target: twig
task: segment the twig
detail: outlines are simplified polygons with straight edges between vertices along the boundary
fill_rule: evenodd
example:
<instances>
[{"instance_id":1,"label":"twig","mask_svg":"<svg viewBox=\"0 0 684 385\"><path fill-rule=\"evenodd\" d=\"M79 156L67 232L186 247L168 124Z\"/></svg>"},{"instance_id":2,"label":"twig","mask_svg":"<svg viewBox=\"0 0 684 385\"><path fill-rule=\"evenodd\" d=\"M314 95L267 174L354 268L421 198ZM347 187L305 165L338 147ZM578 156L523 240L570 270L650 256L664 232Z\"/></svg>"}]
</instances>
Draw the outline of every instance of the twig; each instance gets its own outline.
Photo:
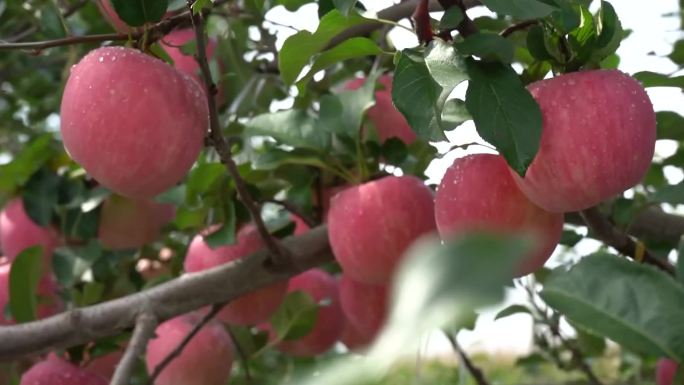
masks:
<instances>
[{"instance_id":1,"label":"twig","mask_svg":"<svg viewBox=\"0 0 684 385\"><path fill-rule=\"evenodd\" d=\"M582 211L581 210L580 214L587 226L595 233L597 238L618 251L627 257L653 265L674 276L675 270L673 266L668 262L652 255L643 245L639 244L626 234L619 231L600 211L596 206Z\"/></svg>"},{"instance_id":2,"label":"twig","mask_svg":"<svg viewBox=\"0 0 684 385\"><path fill-rule=\"evenodd\" d=\"M289 201L274 199L263 199L260 203L270 203L275 204L281 206L291 213L302 219L306 225L310 227L314 227L318 225L318 224L314 219L307 215L303 213L303 212L298 206L293 203Z\"/></svg>"},{"instance_id":3,"label":"twig","mask_svg":"<svg viewBox=\"0 0 684 385\"><path fill-rule=\"evenodd\" d=\"M499 35L502 37L507 37L513 33L517 31L523 30L539 23L539 21L535 19L531 20L528 20L513 24L509 26L500 32Z\"/></svg>"},{"instance_id":4,"label":"twig","mask_svg":"<svg viewBox=\"0 0 684 385\"><path fill-rule=\"evenodd\" d=\"M205 49L205 35L203 27L203 15L195 14L192 10L192 6L195 0L188 0L187 3L191 20L195 33L197 48L197 60L206 86L210 125L209 140L219 155L221 162L225 164L228 171L235 183L239 197L249 212L256 227L267 248L271 253L271 263L276 267L281 267L286 265L291 257L290 253L280 245L267 229L262 219L260 209L250 194L240 174L236 164L232 158L230 147L220 131L219 118L215 98L217 91L216 85L213 83Z\"/></svg>"},{"instance_id":5,"label":"twig","mask_svg":"<svg viewBox=\"0 0 684 385\"><path fill-rule=\"evenodd\" d=\"M193 326L193 328L183 339L155 368L153 372L150 376L148 382L149 385L153 385L158 377L167 366L176 358L180 356L187 345L204 326L216 316L227 303L221 303L219 304L214 304L211 309L198 323Z\"/></svg>"},{"instance_id":6,"label":"twig","mask_svg":"<svg viewBox=\"0 0 684 385\"><path fill-rule=\"evenodd\" d=\"M472 362L466 353L461 347L458 343L455 337L450 333L445 331L444 333L447 338L451 344L454 350L458 353L462 360L466 368L473 378L478 385L489 385L489 382L484 375L483 371Z\"/></svg>"},{"instance_id":7,"label":"twig","mask_svg":"<svg viewBox=\"0 0 684 385\"><path fill-rule=\"evenodd\" d=\"M151 314L147 313L143 313L138 316L133 334L126 350L115 371L111 380L110 385L128 385L138 360L145 350L148 342L153 337L157 324L157 319Z\"/></svg>"},{"instance_id":8,"label":"twig","mask_svg":"<svg viewBox=\"0 0 684 385\"><path fill-rule=\"evenodd\" d=\"M252 383L252 378L249 366L248 358L238 341L230 325L229 324L226 328L233 342L234 347L241 362L245 373L245 380L248 385Z\"/></svg>"}]
</instances>

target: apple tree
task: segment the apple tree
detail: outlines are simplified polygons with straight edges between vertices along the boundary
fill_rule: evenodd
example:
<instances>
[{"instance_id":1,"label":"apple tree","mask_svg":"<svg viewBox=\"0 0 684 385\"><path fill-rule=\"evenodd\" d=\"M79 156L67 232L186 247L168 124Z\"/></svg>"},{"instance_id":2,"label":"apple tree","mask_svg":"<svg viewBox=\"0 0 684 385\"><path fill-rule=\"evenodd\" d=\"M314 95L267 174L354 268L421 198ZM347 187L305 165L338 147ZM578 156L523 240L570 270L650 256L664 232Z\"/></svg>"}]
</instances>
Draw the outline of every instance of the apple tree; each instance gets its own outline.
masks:
<instances>
[{"instance_id":1,"label":"apple tree","mask_svg":"<svg viewBox=\"0 0 684 385\"><path fill-rule=\"evenodd\" d=\"M677 366L684 360L684 271L677 262L684 221L676 209L684 194L683 184L669 185L664 168L681 168L684 118L674 111L654 111L647 87L682 87L681 76L653 72L623 73L616 50L628 35L609 0L406 0L371 13L370 2L347 0L41 0L9 1L0 6L0 384L352 384L381 383L434 332L444 333L474 384L508 383L481 367L457 344L458 332L472 327L483 308L501 303L507 289L523 293L526 300L502 309L496 319L524 312L533 320L534 351L516 364L532 378L544 361L588 383L684 383ZM314 9L318 18L313 30L295 30L269 18L276 12ZM476 127L478 142L448 146L469 125ZM653 154L657 140L675 141L678 150L666 158ZM615 352L620 365L610 376L600 371L600 360ZM394 28L410 29L415 45L389 37ZM601 248L587 256L579 246L586 238L601 241ZM678 40L668 58L682 66L684 45ZM460 155L437 176L432 167L454 152Z\"/></svg>"}]
</instances>

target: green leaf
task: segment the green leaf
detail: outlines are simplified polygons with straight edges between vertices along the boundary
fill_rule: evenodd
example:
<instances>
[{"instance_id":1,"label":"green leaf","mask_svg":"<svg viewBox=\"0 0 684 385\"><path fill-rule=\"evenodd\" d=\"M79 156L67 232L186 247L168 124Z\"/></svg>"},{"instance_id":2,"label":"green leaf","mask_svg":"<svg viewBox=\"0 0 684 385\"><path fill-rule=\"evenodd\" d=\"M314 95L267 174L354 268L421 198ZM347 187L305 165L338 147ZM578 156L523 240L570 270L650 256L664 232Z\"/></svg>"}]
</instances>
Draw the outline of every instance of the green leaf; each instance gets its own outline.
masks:
<instances>
[{"instance_id":1,"label":"green leaf","mask_svg":"<svg viewBox=\"0 0 684 385\"><path fill-rule=\"evenodd\" d=\"M224 221L218 229L209 235L204 237L204 240L211 249L226 245L235 244L236 240L236 214L234 200L228 200L225 205L224 214Z\"/></svg>"},{"instance_id":2,"label":"green leaf","mask_svg":"<svg viewBox=\"0 0 684 385\"><path fill-rule=\"evenodd\" d=\"M394 137L387 139L382 145L381 148L381 153L386 162L393 165L399 165L405 160L408 155L408 149L405 143L401 139Z\"/></svg>"},{"instance_id":3,"label":"green leaf","mask_svg":"<svg viewBox=\"0 0 684 385\"><path fill-rule=\"evenodd\" d=\"M79 305L80 307L89 306L98 303L102 298L105 289L105 285L101 283L97 282L86 282L83 287L82 294Z\"/></svg>"},{"instance_id":4,"label":"green leaf","mask_svg":"<svg viewBox=\"0 0 684 385\"><path fill-rule=\"evenodd\" d=\"M554 58L548 51L546 47L545 40L544 30L540 25L535 25L530 28L527 35L526 40L527 47L531 55L535 58L541 61L550 60Z\"/></svg>"},{"instance_id":5,"label":"green leaf","mask_svg":"<svg viewBox=\"0 0 684 385\"><path fill-rule=\"evenodd\" d=\"M22 197L24 206L28 215L33 221L41 226L48 226L52 218L54 208L57 204L58 196L56 193L60 180L57 175L43 167L30 178L24 187L24 191Z\"/></svg>"},{"instance_id":6,"label":"green leaf","mask_svg":"<svg viewBox=\"0 0 684 385\"><path fill-rule=\"evenodd\" d=\"M464 55L473 55L485 59L491 59L498 60L505 63L511 63L514 53L514 47L510 40L493 33L480 32L469 36L464 41L455 44L457 50Z\"/></svg>"},{"instance_id":7,"label":"green leaf","mask_svg":"<svg viewBox=\"0 0 684 385\"><path fill-rule=\"evenodd\" d=\"M464 19L464 15L462 10L458 6L449 7L442 17L439 24L439 29L444 30L451 30L457 28Z\"/></svg>"},{"instance_id":8,"label":"green leaf","mask_svg":"<svg viewBox=\"0 0 684 385\"><path fill-rule=\"evenodd\" d=\"M23 250L16 258L11 265L9 281L9 305L14 321L21 323L35 320L37 316L38 296L38 286L43 270L43 251L41 246L35 246Z\"/></svg>"},{"instance_id":9,"label":"green leaf","mask_svg":"<svg viewBox=\"0 0 684 385\"><path fill-rule=\"evenodd\" d=\"M168 0L111 0L112 5L119 17L128 25L134 27L138 27L148 23L153 23L161 20L167 9L168 5Z\"/></svg>"},{"instance_id":10,"label":"green leaf","mask_svg":"<svg viewBox=\"0 0 684 385\"><path fill-rule=\"evenodd\" d=\"M534 158L539 148L542 125L542 118L539 106L521 82L514 70L509 66L494 62L490 63L480 62L469 59L466 63L471 80L466 93L466 106L473 117L478 132L483 139L492 144L500 151L509 164L519 175L524 176L527 168Z\"/></svg>"},{"instance_id":11,"label":"green leaf","mask_svg":"<svg viewBox=\"0 0 684 385\"><path fill-rule=\"evenodd\" d=\"M585 330L581 327L576 327L577 338L577 342L582 353L588 356L592 357L596 357L601 356L604 352L606 348L606 343L605 338L602 337L589 332Z\"/></svg>"},{"instance_id":12,"label":"green leaf","mask_svg":"<svg viewBox=\"0 0 684 385\"><path fill-rule=\"evenodd\" d=\"M678 247L678 255L676 269L676 277L679 282L683 285L684 285L684 236L682 239L681 237Z\"/></svg>"},{"instance_id":13,"label":"green leaf","mask_svg":"<svg viewBox=\"0 0 684 385\"><path fill-rule=\"evenodd\" d=\"M675 204L684 204L684 182L680 182L679 184L673 185L668 185L663 187L659 189L649 197L650 201L655 202Z\"/></svg>"},{"instance_id":14,"label":"green leaf","mask_svg":"<svg viewBox=\"0 0 684 385\"><path fill-rule=\"evenodd\" d=\"M595 48L592 54L592 60L599 61L615 53L620 45L623 38L624 32L620 21L612 5L606 1L601 1L601 8L597 17L598 29L598 36L594 45Z\"/></svg>"},{"instance_id":15,"label":"green leaf","mask_svg":"<svg viewBox=\"0 0 684 385\"><path fill-rule=\"evenodd\" d=\"M464 101L459 99L448 99L445 104L442 113L442 123L444 127L450 128L454 128L469 120L473 120L469 113L467 109Z\"/></svg>"},{"instance_id":16,"label":"green leaf","mask_svg":"<svg viewBox=\"0 0 684 385\"><path fill-rule=\"evenodd\" d=\"M507 317L511 315L524 313L526 314L530 314L531 312L526 306L517 304L513 304L503 309L496 314L495 319L496 320Z\"/></svg>"},{"instance_id":17,"label":"green leaf","mask_svg":"<svg viewBox=\"0 0 684 385\"><path fill-rule=\"evenodd\" d=\"M393 80L392 95L393 102L397 108L404 116L413 130L423 139L437 141L445 139L443 131L452 128L442 122L442 114L447 98L454 88L463 81L467 79L463 60L456 52L452 46L440 41L433 41L425 52L425 58L420 52L413 50L405 50L397 53L398 59Z\"/></svg>"},{"instance_id":18,"label":"green leaf","mask_svg":"<svg viewBox=\"0 0 684 385\"><path fill-rule=\"evenodd\" d=\"M669 276L649 265L638 264L619 257L603 253L598 253L585 258L567 271L562 268L556 269L546 281L541 296L545 302L560 312L573 322L596 334L602 335L635 352L658 356L667 356L682 362L684 358L684 333L680 326L684 319L684 288Z\"/></svg>"},{"instance_id":19,"label":"green leaf","mask_svg":"<svg viewBox=\"0 0 684 385\"><path fill-rule=\"evenodd\" d=\"M672 51L668 56L674 63L679 65L680 66L684 65L684 39L680 39L674 43L673 49Z\"/></svg>"},{"instance_id":20,"label":"green leaf","mask_svg":"<svg viewBox=\"0 0 684 385\"><path fill-rule=\"evenodd\" d=\"M381 55L382 51L374 41L364 37L355 37L349 39L330 49L323 52L315 58L310 70L297 82L297 86L300 92L304 91L306 86L316 73L336 63L346 60L359 57Z\"/></svg>"},{"instance_id":21,"label":"green leaf","mask_svg":"<svg viewBox=\"0 0 684 385\"><path fill-rule=\"evenodd\" d=\"M327 168L328 164L322 159L323 157L321 153L315 151L304 149L295 149L291 151L287 151L278 149L270 149L267 151L257 156L254 160L252 166L257 170L273 170L281 166L288 164L308 165L320 168Z\"/></svg>"},{"instance_id":22,"label":"green leaf","mask_svg":"<svg viewBox=\"0 0 684 385\"><path fill-rule=\"evenodd\" d=\"M679 76L669 77L668 75L649 71L643 71L634 74L633 77L640 81L644 87L673 87L684 88L684 76Z\"/></svg>"},{"instance_id":23,"label":"green leaf","mask_svg":"<svg viewBox=\"0 0 684 385\"><path fill-rule=\"evenodd\" d=\"M211 187L220 177L226 173L226 170L224 165L220 163L203 163L192 169L188 177L186 185L186 194L201 194L208 191Z\"/></svg>"},{"instance_id":24,"label":"green leaf","mask_svg":"<svg viewBox=\"0 0 684 385\"><path fill-rule=\"evenodd\" d=\"M333 2L335 6L344 16L348 16L351 10L355 7L357 0L333 0Z\"/></svg>"},{"instance_id":25,"label":"green leaf","mask_svg":"<svg viewBox=\"0 0 684 385\"><path fill-rule=\"evenodd\" d=\"M295 340L303 337L310 333L314 326L318 315L318 305L310 295L301 291L296 291L288 294L283 302L276 312L270 317L271 325L275 330L278 336L282 340Z\"/></svg>"},{"instance_id":26,"label":"green leaf","mask_svg":"<svg viewBox=\"0 0 684 385\"><path fill-rule=\"evenodd\" d=\"M171 57L162 46L159 42L156 42L149 47L149 48L152 53L157 57L164 61L165 62L173 66L174 65L174 61Z\"/></svg>"},{"instance_id":27,"label":"green leaf","mask_svg":"<svg viewBox=\"0 0 684 385\"><path fill-rule=\"evenodd\" d=\"M51 142L52 138L51 134L45 134L35 138L23 148L21 152L15 156L13 160L8 164L0 165L0 190L9 193L19 186L24 184L33 174L41 168L46 161L50 159L54 152L51 146Z\"/></svg>"},{"instance_id":28,"label":"green leaf","mask_svg":"<svg viewBox=\"0 0 684 385\"><path fill-rule=\"evenodd\" d=\"M293 12L299 9L301 6L312 2L314 0L278 0L277 2L285 7L288 11Z\"/></svg>"},{"instance_id":29,"label":"green leaf","mask_svg":"<svg viewBox=\"0 0 684 385\"><path fill-rule=\"evenodd\" d=\"M198 14L200 12L204 9L210 8L213 4L211 0L195 0L193 4L192 5L192 11L194 14Z\"/></svg>"},{"instance_id":30,"label":"green leaf","mask_svg":"<svg viewBox=\"0 0 684 385\"><path fill-rule=\"evenodd\" d=\"M300 148L306 148L320 150L326 150L330 145L331 136L328 133L318 128L316 124L316 120L306 112L301 110L288 110L258 115L246 124L244 133L251 136L260 135L270 136L274 138L280 143L289 145Z\"/></svg>"},{"instance_id":31,"label":"green leaf","mask_svg":"<svg viewBox=\"0 0 684 385\"><path fill-rule=\"evenodd\" d=\"M379 74L375 73L369 76L361 87L355 90L348 90L339 92L333 95L329 94L322 96L320 100L320 118L317 124L318 130L322 132L326 131L341 135L345 135L352 138L357 138L359 134L361 125L365 111L374 105L375 84Z\"/></svg>"},{"instance_id":32,"label":"green leaf","mask_svg":"<svg viewBox=\"0 0 684 385\"><path fill-rule=\"evenodd\" d=\"M509 15L519 19L533 19L546 17L558 8L538 0L482 0L482 3L489 9L498 14Z\"/></svg>"},{"instance_id":33,"label":"green leaf","mask_svg":"<svg viewBox=\"0 0 684 385\"><path fill-rule=\"evenodd\" d=\"M673 111L660 111L656 113L657 129L657 139L670 139L680 141L684 141L684 117Z\"/></svg>"},{"instance_id":34,"label":"green leaf","mask_svg":"<svg viewBox=\"0 0 684 385\"><path fill-rule=\"evenodd\" d=\"M316 32L301 31L290 37L285 41L279 53L278 65L282 79L288 85L293 84L304 67L314 55L323 50L333 38L343 31L356 25L370 22L370 20L353 13L346 17L337 10L332 10L325 15L320 21Z\"/></svg>"},{"instance_id":35,"label":"green leaf","mask_svg":"<svg viewBox=\"0 0 684 385\"><path fill-rule=\"evenodd\" d=\"M585 237L573 230L564 229L562 234L561 237L560 244L570 247L573 247L580 241Z\"/></svg>"}]
</instances>

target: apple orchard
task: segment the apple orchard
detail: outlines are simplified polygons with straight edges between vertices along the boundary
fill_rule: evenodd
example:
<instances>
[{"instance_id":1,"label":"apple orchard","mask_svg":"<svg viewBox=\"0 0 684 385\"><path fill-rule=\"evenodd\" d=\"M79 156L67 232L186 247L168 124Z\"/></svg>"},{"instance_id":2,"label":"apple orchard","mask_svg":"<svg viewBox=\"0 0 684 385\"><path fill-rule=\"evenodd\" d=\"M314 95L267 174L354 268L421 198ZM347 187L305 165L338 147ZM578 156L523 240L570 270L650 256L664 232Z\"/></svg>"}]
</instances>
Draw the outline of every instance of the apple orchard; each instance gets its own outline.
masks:
<instances>
[{"instance_id":1,"label":"apple orchard","mask_svg":"<svg viewBox=\"0 0 684 385\"><path fill-rule=\"evenodd\" d=\"M479 384L653 384L684 384L677 365L684 360L684 266L677 263L684 223L675 206L684 203L684 184L668 184L663 168L684 166L681 149L666 158L654 156L656 140L684 141L684 118L673 111L655 111L647 87L682 87L682 78L673 74L621 72L617 48L629 34L610 2L595 0L406 0L373 14L355 0L61 0L0 3L0 385L101 384L215 385L236 384L403 384L395 375L413 360L427 334L441 332L452 343L457 366L447 368L452 382ZM504 308L496 318L522 313L533 319L533 351L514 365L524 380L508 380L464 351L456 340L460 331L472 329L482 309L502 302L506 289L524 293L527 301ZM295 31L280 45L268 14L275 7L292 11L316 5L319 19L315 31ZM450 148L459 154L437 184L427 184L426 168L448 154L436 148L468 121L475 125L480 141ZM387 33L408 18L419 45L397 51ZM602 242L598 252L569 258L585 237ZM684 64L684 40L676 42L669 57L677 66ZM472 10L484 7L490 16L472 17ZM422 368L411 366L413 380Z\"/></svg>"}]
</instances>

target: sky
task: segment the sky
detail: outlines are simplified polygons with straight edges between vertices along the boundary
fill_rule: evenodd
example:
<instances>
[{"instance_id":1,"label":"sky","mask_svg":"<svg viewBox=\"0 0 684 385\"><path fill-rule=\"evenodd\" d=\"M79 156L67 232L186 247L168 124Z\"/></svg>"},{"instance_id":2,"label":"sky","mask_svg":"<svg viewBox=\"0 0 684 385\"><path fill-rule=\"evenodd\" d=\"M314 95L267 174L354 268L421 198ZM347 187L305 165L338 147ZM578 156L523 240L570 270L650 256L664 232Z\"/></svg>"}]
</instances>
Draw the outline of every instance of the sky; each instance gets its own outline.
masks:
<instances>
[{"instance_id":1,"label":"sky","mask_svg":"<svg viewBox=\"0 0 684 385\"><path fill-rule=\"evenodd\" d=\"M665 56L671 51L673 43L682 37L679 29L678 0L661 0L645 2L630 0L611 0L613 5L625 29L633 30L631 35L623 41L618 51L621 60L619 69L630 74L645 70L664 73L673 73L679 69ZM525 296L521 291L509 290L504 304L483 311L474 331L462 331L458 337L459 342L466 350L506 355L514 354L523 355L529 352L532 346L531 318L526 315L515 315L496 321L492 320L498 310L512 303L525 303ZM306 5L294 14L278 6L267 15L267 19L299 29L315 31L318 19L316 5ZM675 88L649 88L648 92L656 111L669 110L684 114L684 97L681 91ZM487 152L482 146L470 146L467 151L457 150L449 152L441 159L433 161L426 173L430 182L437 183L455 159L470 153ZM435 144L440 152L445 152L454 145L476 142L483 142L476 133L471 121L446 134L450 142ZM559 258L575 258L595 251L600 244L592 240L584 240L570 253L560 245L547 265L553 267ZM438 332L425 338L423 354L434 355L449 355L452 350L446 339ZM413 34L400 28L396 28L388 34L394 45L399 49L416 46L418 42ZM656 158L671 156L677 148L674 141L660 140L656 145ZM361 0L368 10L374 12L387 7L395 2L390 0ZM671 184L677 183L684 179L684 173L673 167L666 167L665 174ZM278 32L278 48L286 38L295 33L292 29L273 26ZM486 9L480 7L467 12L471 18L489 14ZM452 95L463 98L467 84L461 84ZM287 101L278 108L289 107ZM411 26L405 19L402 24Z\"/></svg>"}]
</instances>

